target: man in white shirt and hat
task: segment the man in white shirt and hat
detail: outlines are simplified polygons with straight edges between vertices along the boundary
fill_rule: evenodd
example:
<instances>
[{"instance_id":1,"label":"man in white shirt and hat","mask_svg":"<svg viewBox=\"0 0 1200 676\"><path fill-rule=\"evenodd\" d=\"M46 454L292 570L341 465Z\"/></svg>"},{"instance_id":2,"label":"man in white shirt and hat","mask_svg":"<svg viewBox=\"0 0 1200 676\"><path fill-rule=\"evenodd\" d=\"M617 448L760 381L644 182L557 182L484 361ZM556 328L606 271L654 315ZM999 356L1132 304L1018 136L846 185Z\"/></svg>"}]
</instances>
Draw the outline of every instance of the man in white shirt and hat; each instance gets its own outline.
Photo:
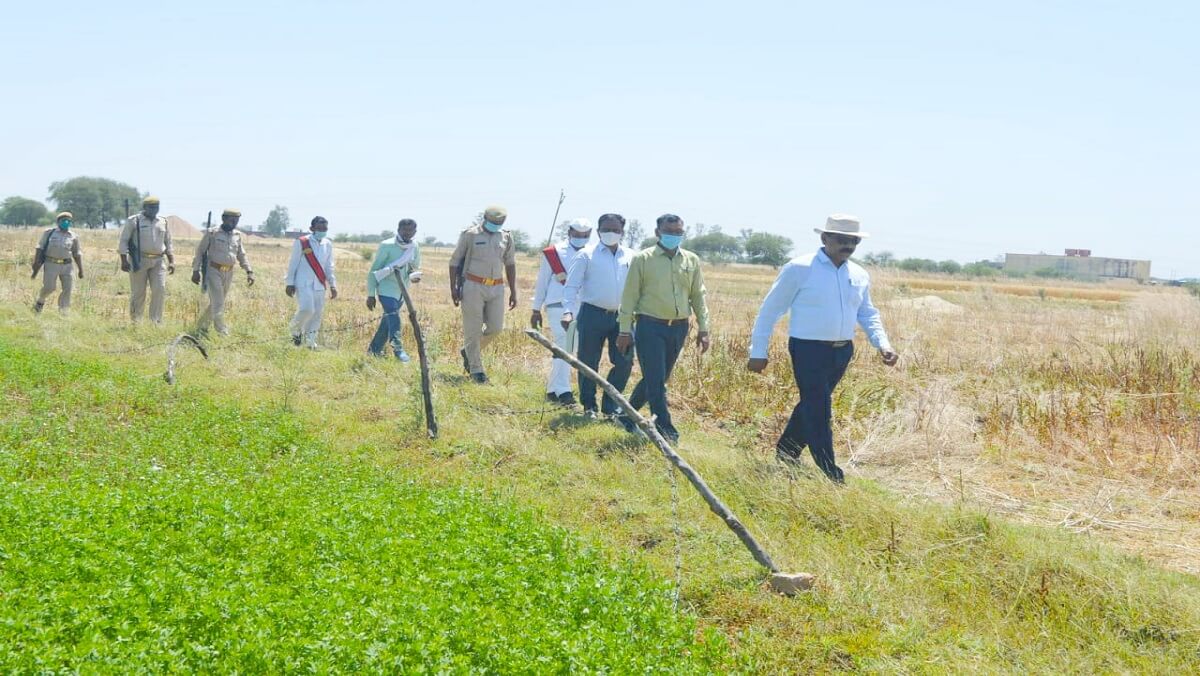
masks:
<instances>
[{"instance_id":1,"label":"man in white shirt and hat","mask_svg":"<svg viewBox=\"0 0 1200 676\"><path fill-rule=\"evenodd\" d=\"M800 398L776 447L778 457L785 462L796 462L806 445L816 464L828 478L837 483L844 483L843 470L836 464L831 426L833 391L844 374L854 352L853 341L856 323L861 326L887 366L894 366L899 358L889 342L877 308L872 304L869 293L869 274L849 258L867 233L861 231L859 218L844 214L835 214L828 217L824 228L813 228L821 237L822 247L815 252L796 257L783 267L761 306L752 331L747 369L760 373L767 367L769 341L775 325L783 313L789 313L789 353Z\"/></svg>"},{"instance_id":2,"label":"man in white shirt and hat","mask_svg":"<svg viewBox=\"0 0 1200 676\"><path fill-rule=\"evenodd\" d=\"M328 220L318 215L311 220L310 234L298 238L293 246L286 277L286 295L297 298L298 308L290 324L293 345L299 346L303 343L315 350L325 303L325 291L329 289L331 300L337 297L334 255L332 242L326 239L328 230Z\"/></svg>"},{"instance_id":3,"label":"man in white shirt and hat","mask_svg":"<svg viewBox=\"0 0 1200 676\"><path fill-rule=\"evenodd\" d=\"M548 246L543 250L537 279L535 283L530 324L535 329L540 329L543 323L548 324L559 347L573 354L576 350L576 327L570 322L563 326L563 293L569 270L579 254L588 244L593 229L589 219L581 218L567 221L567 241ZM546 388L546 401L572 407L576 402L571 386L571 367L564 361L553 358Z\"/></svg>"}]
</instances>

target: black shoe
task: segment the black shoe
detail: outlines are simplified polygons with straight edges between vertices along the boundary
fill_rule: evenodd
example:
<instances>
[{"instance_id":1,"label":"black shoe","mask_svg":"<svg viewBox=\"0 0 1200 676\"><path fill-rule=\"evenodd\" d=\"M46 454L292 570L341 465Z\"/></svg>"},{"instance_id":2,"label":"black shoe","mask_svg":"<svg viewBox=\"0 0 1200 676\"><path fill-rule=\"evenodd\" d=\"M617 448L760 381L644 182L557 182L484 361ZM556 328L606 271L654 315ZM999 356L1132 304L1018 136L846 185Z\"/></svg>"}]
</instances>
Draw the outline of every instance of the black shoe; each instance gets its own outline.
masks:
<instances>
[{"instance_id":1,"label":"black shoe","mask_svg":"<svg viewBox=\"0 0 1200 676\"><path fill-rule=\"evenodd\" d=\"M638 435L642 433L636 424L627 416L615 416L613 420L623 428L628 434Z\"/></svg>"},{"instance_id":2,"label":"black shoe","mask_svg":"<svg viewBox=\"0 0 1200 676\"><path fill-rule=\"evenodd\" d=\"M471 378L475 383L480 384L487 384L490 382L488 378L485 373L480 372L471 374Z\"/></svg>"},{"instance_id":3,"label":"black shoe","mask_svg":"<svg viewBox=\"0 0 1200 676\"><path fill-rule=\"evenodd\" d=\"M465 348L460 350L460 354L462 357L464 370L470 375L470 367L469 360L466 353Z\"/></svg>"},{"instance_id":4,"label":"black shoe","mask_svg":"<svg viewBox=\"0 0 1200 676\"><path fill-rule=\"evenodd\" d=\"M558 396L557 400L559 404L565 407L574 407L577 403L573 393L569 391Z\"/></svg>"},{"instance_id":5,"label":"black shoe","mask_svg":"<svg viewBox=\"0 0 1200 676\"><path fill-rule=\"evenodd\" d=\"M33 309L35 313L40 313L42 312L44 307L44 303L42 302L36 302L35 305Z\"/></svg>"},{"instance_id":6,"label":"black shoe","mask_svg":"<svg viewBox=\"0 0 1200 676\"><path fill-rule=\"evenodd\" d=\"M545 396L545 400L549 403L556 404L558 403L558 397L551 392L547 392Z\"/></svg>"},{"instance_id":7,"label":"black shoe","mask_svg":"<svg viewBox=\"0 0 1200 676\"><path fill-rule=\"evenodd\" d=\"M293 345L297 346L301 346L302 337L299 335L292 335L291 337Z\"/></svg>"},{"instance_id":8,"label":"black shoe","mask_svg":"<svg viewBox=\"0 0 1200 676\"><path fill-rule=\"evenodd\" d=\"M776 459L782 463L791 466L800 466L801 462L800 458L780 449L776 449Z\"/></svg>"}]
</instances>

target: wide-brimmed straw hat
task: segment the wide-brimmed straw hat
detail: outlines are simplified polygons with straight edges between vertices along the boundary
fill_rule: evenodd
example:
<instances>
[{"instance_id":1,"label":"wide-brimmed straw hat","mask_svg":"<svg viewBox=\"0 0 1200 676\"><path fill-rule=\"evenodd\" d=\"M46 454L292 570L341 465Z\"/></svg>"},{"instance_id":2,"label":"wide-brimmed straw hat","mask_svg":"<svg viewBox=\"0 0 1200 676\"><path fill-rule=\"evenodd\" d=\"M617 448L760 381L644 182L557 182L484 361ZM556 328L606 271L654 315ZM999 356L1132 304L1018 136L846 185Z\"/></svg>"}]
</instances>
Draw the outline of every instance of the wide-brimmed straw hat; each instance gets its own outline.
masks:
<instances>
[{"instance_id":1,"label":"wide-brimmed straw hat","mask_svg":"<svg viewBox=\"0 0 1200 676\"><path fill-rule=\"evenodd\" d=\"M857 217L845 214L833 214L828 217L824 228L814 228L814 232L818 234L826 233L847 235L865 239L869 234L860 230L861 225L860 221Z\"/></svg>"}]
</instances>

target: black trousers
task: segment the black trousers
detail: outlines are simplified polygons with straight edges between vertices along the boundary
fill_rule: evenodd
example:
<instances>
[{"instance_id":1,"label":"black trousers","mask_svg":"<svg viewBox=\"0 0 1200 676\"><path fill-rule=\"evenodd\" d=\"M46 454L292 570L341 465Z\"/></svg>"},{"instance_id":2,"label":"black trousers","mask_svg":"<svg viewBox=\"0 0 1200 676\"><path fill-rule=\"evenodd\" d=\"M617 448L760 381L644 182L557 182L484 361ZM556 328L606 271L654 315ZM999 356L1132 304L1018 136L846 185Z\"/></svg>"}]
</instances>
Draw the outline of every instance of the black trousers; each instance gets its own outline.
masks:
<instances>
[{"instance_id":1,"label":"black trousers","mask_svg":"<svg viewBox=\"0 0 1200 676\"><path fill-rule=\"evenodd\" d=\"M667 384L679 355L685 344L689 329L689 322L684 321L670 326L648 320L641 320L636 323L634 338L638 361L643 375L630 397L630 404L637 410L648 402L651 411L656 417L656 426L659 432L670 441L678 441L679 433L673 424L668 406Z\"/></svg>"},{"instance_id":2,"label":"black trousers","mask_svg":"<svg viewBox=\"0 0 1200 676\"><path fill-rule=\"evenodd\" d=\"M631 374L634 356L634 349L625 354L617 350L616 341L619 331L617 313L609 312L584 302L581 307L577 318L578 356L582 362L597 372L607 342L609 359L613 365L605 379L619 391L623 393ZM580 374L579 379L580 402L585 410L596 411L596 383ZM619 411L616 405L606 393L600 408L602 413L611 415Z\"/></svg>"},{"instance_id":3,"label":"black trousers","mask_svg":"<svg viewBox=\"0 0 1200 676\"><path fill-rule=\"evenodd\" d=\"M795 380L800 394L800 401L794 408L787 425L777 444L777 450L797 459L806 445L816 464L832 481L844 482L843 472L836 464L831 426L832 408L832 393L844 374L853 356L853 343L849 342L839 348L825 343L790 338L788 346Z\"/></svg>"}]
</instances>

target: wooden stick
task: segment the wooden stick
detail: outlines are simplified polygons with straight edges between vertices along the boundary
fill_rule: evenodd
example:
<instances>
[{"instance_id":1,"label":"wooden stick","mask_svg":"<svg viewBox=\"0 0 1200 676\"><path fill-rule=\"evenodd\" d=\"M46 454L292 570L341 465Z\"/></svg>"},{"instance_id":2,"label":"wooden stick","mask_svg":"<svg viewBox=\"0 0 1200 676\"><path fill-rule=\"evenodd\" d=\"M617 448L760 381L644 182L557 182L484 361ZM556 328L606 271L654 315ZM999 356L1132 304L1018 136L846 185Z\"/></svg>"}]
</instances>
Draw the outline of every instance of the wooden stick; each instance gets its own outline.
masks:
<instances>
[{"instance_id":1,"label":"wooden stick","mask_svg":"<svg viewBox=\"0 0 1200 676\"><path fill-rule=\"evenodd\" d=\"M424 402L427 432L430 439L436 439L438 434L438 427L434 413L428 360L423 336L414 306L407 288L398 270L393 270L400 288L403 300L407 308L417 347L421 377L421 385Z\"/></svg>"},{"instance_id":2,"label":"wooden stick","mask_svg":"<svg viewBox=\"0 0 1200 676\"><path fill-rule=\"evenodd\" d=\"M169 344L167 351L167 370L164 376L168 384L175 385L175 377L174 370L176 361L175 356L176 349L180 343L185 340L191 343L201 354L206 361L208 356L206 351L202 344L194 337L185 333L178 336Z\"/></svg>"},{"instance_id":3,"label":"wooden stick","mask_svg":"<svg viewBox=\"0 0 1200 676\"><path fill-rule=\"evenodd\" d=\"M525 329L525 334L551 351L554 356L570 364L583 375L597 383L610 398L619 405L669 460L688 480L701 495L712 511L734 532L756 561L774 575L780 572L770 557L732 512L711 490L700 476L686 461L673 451L652 422L640 414L617 389L595 371L561 348L539 332L532 329Z\"/></svg>"}]
</instances>

